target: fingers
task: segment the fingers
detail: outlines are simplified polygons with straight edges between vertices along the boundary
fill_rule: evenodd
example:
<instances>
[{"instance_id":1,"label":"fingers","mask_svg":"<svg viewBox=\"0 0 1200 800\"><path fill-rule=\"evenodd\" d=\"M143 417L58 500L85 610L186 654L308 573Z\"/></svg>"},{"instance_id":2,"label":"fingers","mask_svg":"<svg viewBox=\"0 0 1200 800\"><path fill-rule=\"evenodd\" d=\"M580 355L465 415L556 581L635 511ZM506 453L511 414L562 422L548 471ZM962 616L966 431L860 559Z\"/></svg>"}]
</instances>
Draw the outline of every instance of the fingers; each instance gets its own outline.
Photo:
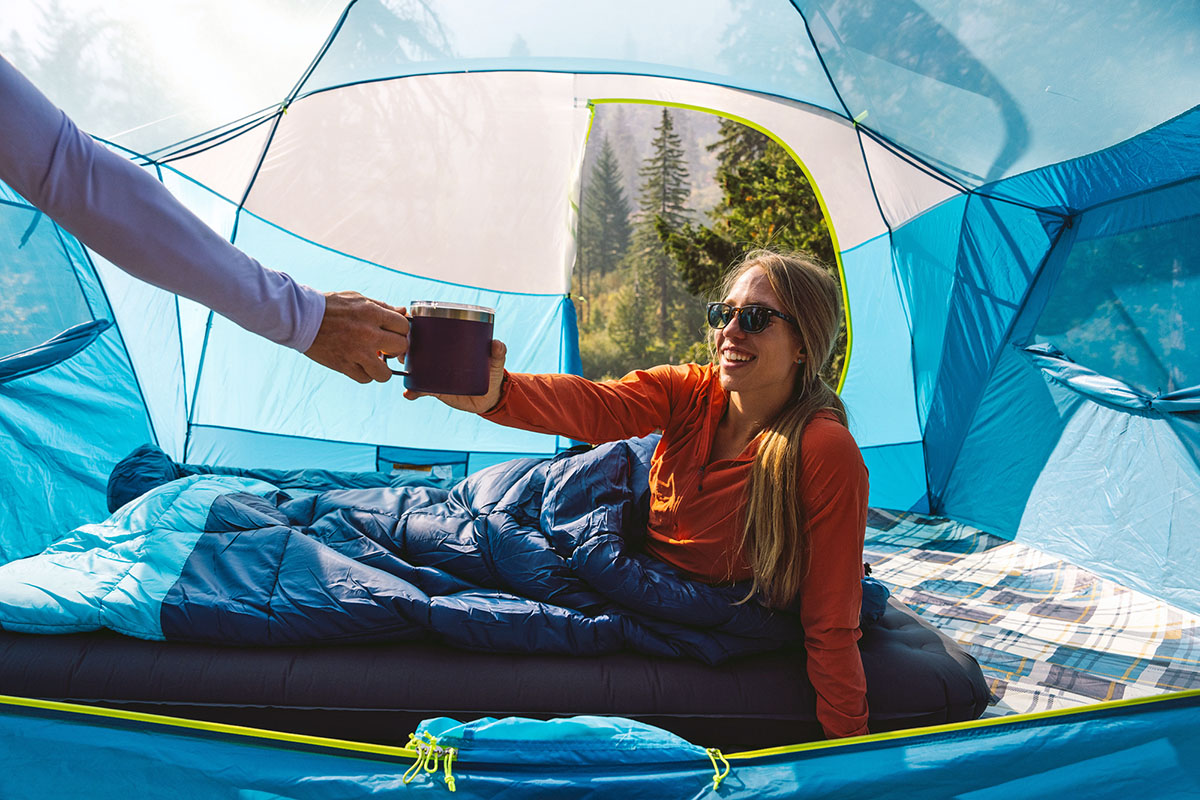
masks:
<instances>
[{"instance_id":1,"label":"fingers","mask_svg":"<svg viewBox=\"0 0 1200 800\"><path fill-rule=\"evenodd\" d=\"M393 307L384 303L372 300L372 302L378 309L374 315L374 320L380 329L397 334L407 336L410 329L410 321L406 314L406 309L402 307Z\"/></svg>"},{"instance_id":2,"label":"fingers","mask_svg":"<svg viewBox=\"0 0 1200 800\"><path fill-rule=\"evenodd\" d=\"M408 350L409 340L407 335L386 330L380 330L375 337L375 343L374 350L402 359Z\"/></svg>"},{"instance_id":3,"label":"fingers","mask_svg":"<svg viewBox=\"0 0 1200 800\"><path fill-rule=\"evenodd\" d=\"M356 364L351 367L338 370L360 384L368 384L372 382L372 376L364 369L359 365Z\"/></svg>"},{"instance_id":4,"label":"fingers","mask_svg":"<svg viewBox=\"0 0 1200 800\"><path fill-rule=\"evenodd\" d=\"M371 357L364 363L360 365L366 375L372 380L379 382L387 382L392 376L392 372L385 362L378 356Z\"/></svg>"},{"instance_id":5,"label":"fingers","mask_svg":"<svg viewBox=\"0 0 1200 800\"><path fill-rule=\"evenodd\" d=\"M376 305L390 312L407 318L407 311L405 306L394 306L378 299L370 298L365 298Z\"/></svg>"},{"instance_id":6,"label":"fingers","mask_svg":"<svg viewBox=\"0 0 1200 800\"><path fill-rule=\"evenodd\" d=\"M493 339L491 345L491 349L489 369L493 383L503 375L506 360L507 348L504 342L497 339Z\"/></svg>"},{"instance_id":7,"label":"fingers","mask_svg":"<svg viewBox=\"0 0 1200 800\"><path fill-rule=\"evenodd\" d=\"M369 345L372 349L373 356L365 366L366 371L375 381L386 382L393 374L381 354L403 359L408 350L410 324L403 307L394 307L381 301L366 298L374 307L369 323L378 326L372 331L374 343Z\"/></svg>"},{"instance_id":8,"label":"fingers","mask_svg":"<svg viewBox=\"0 0 1200 800\"><path fill-rule=\"evenodd\" d=\"M403 358L408 349L409 320L404 314L405 309L366 297L356 292L326 293L325 313L316 338L305 355L322 365L339 372L360 383L385 382L391 378L392 372L379 354L386 353Z\"/></svg>"},{"instance_id":9,"label":"fingers","mask_svg":"<svg viewBox=\"0 0 1200 800\"><path fill-rule=\"evenodd\" d=\"M373 334L375 350L402 359L407 352L409 343L408 336L411 325L403 307L394 307L380 301L365 298L374 306L368 323L376 326Z\"/></svg>"}]
</instances>

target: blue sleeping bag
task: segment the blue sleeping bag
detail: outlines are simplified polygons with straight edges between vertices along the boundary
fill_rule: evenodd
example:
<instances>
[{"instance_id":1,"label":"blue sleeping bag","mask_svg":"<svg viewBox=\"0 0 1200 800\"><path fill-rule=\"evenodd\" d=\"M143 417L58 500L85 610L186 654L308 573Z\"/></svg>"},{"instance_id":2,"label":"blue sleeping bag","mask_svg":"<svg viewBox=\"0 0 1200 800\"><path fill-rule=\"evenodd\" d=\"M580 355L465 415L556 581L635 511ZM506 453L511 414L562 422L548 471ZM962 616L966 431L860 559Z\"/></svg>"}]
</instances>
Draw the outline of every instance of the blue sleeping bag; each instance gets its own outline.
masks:
<instances>
[{"instance_id":1,"label":"blue sleeping bag","mask_svg":"<svg viewBox=\"0 0 1200 800\"><path fill-rule=\"evenodd\" d=\"M543 459L517 459L475 473L453 487L376 485L368 488L283 489L260 478L267 473L190 474L184 469L160 477L170 480L126 504L105 522L83 526L39 555L0 566L0 627L22 632L70 632L108 628L140 638L261 645L433 639L472 650L592 655L630 649L650 655L693 658L713 664L741 655L797 646L804 640L798 615L741 602L748 585L712 586L689 580L675 569L640 552L648 502L648 468L657 437L645 437ZM864 618L881 615L887 593L869 578L864 593Z\"/></svg>"}]
</instances>

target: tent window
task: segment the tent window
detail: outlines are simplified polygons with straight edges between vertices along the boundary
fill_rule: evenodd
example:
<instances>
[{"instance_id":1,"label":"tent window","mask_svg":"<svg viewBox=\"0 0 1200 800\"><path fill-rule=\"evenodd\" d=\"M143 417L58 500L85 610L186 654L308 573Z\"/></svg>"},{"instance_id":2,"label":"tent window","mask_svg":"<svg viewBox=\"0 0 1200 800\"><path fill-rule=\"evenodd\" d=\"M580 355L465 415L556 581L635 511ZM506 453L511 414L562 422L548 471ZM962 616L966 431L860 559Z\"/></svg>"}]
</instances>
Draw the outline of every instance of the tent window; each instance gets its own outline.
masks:
<instances>
[{"instance_id":1,"label":"tent window","mask_svg":"<svg viewBox=\"0 0 1200 800\"><path fill-rule=\"evenodd\" d=\"M377 470L394 474L410 473L415 477L427 477L431 479L460 479L466 476L468 454L460 451L438 451L408 448L379 447L377 459Z\"/></svg>"},{"instance_id":2,"label":"tent window","mask_svg":"<svg viewBox=\"0 0 1200 800\"><path fill-rule=\"evenodd\" d=\"M0 203L0 357L38 345L70 327L93 319L69 257L64 249L55 225L33 208Z\"/></svg>"},{"instance_id":3,"label":"tent window","mask_svg":"<svg viewBox=\"0 0 1200 800\"><path fill-rule=\"evenodd\" d=\"M1200 385L1200 263L1200 215L1132 230L1077 240L1036 328L1036 341L1052 343L1078 363L1152 394Z\"/></svg>"}]
</instances>

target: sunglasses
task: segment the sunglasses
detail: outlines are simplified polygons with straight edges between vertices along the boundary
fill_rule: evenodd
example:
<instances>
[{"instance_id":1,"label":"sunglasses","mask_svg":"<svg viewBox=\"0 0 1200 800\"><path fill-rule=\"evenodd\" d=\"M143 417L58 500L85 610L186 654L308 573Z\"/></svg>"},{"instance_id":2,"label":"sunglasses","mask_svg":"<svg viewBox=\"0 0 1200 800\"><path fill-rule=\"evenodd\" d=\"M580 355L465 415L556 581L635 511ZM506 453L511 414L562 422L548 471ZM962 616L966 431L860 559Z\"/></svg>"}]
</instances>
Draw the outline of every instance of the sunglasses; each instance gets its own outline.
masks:
<instances>
[{"instance_id":1,"label":"sunglasses","mask_svg":"<svg viewBox=\"0 0 1200 800\"><path fill-rule=\"evenodd\" d=\"M716 329L724 329L736 314L741 331L750 334L756 334L765 330L769 324L772 317L777 317L795 326L798 322L789 315L761 305L750 305L742 307L735 307L723 302L716 302L707 304L707 320L710 327Z\"/></svg>"}]
</instances>

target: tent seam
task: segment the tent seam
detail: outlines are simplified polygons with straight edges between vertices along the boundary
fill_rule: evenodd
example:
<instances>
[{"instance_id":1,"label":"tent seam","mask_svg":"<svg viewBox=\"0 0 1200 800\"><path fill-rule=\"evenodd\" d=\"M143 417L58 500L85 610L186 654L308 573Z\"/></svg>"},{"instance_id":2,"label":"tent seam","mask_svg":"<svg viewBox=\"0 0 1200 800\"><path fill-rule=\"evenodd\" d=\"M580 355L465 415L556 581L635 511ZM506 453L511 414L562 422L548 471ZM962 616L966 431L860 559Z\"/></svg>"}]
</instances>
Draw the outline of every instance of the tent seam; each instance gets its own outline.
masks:
<instances>
[{"instance_id":1,"label":"tent seam","mask_svg":"<svg viewBox=\"0 0 1200 800\"><path fill-rule=\"evenodd\" d=\"M999 179L982 185L977 189L982 189L986 187L995 187L1018 178L1029 176L1044 170L1084 160L1123 146L1145 135L1171 125L1194 113L1200 113L1200 103L1168 119L1112 144L1087 153L1055 162L1034 167Z\"/></svg>"},{"instance_id":2,"label":"tent seam","mask_svg":"<svg viewBox=\"0 0 1200 800\"><path fill-rule=\"evenodd\" d=\"M284 99L284 107L290 105L298 96L304 85L311 77L339 34L357 0L349 0L331 31L323 44L296 84Z\"/></svg>"},{"instance_id":3,"label":"tent seam","mask_svg":"<svg viewBox=\"0 0 1200 800\"><path fill-rule=\"evenodd\" d=\"M149 430L155 445L159 444L160 439L142 387L141 380L124 337L114 309L102 279L86 246L79 242L81 253L96 279L96 284L112 318L113 324L110 329L114 330L124 355L124 362L128 367L139 397ZM68 259L72 264L72 270L80 284L80 289L95 321L95 313L91 306L74 265L74 259L71 259L62 236L62 229L55 223L56 235Z\"/></svg>"},{"instance_id":4,"label":"tent seam","mask_svg":"<svg viewBox=\"0 0 1200 800\"><path fill-rule=\"evenodd\" d=\"M275 433L201 422L193 424L194 428L248 433L272 437L291 439L302 441L324 442L342 445L357 445L368 449L375 448L392 448L402 450L410 450L428 452L448 452L453 453L462 452L466 453L470 452L483 454L498 453L502 454L527 452L531 455L538 455L530 451L514 451L510 450L494 451L469 451L443 450L385 443L372 443L361 441L354 441L312 437L293 434ZM538 434L548 436L548 434Z\"/></svg>"},{"instance_id":5,"label":"tent seam","mask_svg":"<svg viewBox=\"0 0 1200 800\"><path fill-rule=\"evenodd\" d=\"M853 121L853 117L832 76L825 59L815 40L810 24L804 13L799 7L796 0L790 0L792 6L803 22L812 49L826 77L827 82L840 104L847 119Z\"/></svg>"},{"instance_id":6,"label":"tent seam","mask_svg":"<svg viewBox=\"0 0 1200 800\"><path fill-rule=\"evenodd\" d=\"M867 125L856 122L855 126L883 148L890 151L929 176L964 194L972 192L972 188L964 185L939 169L924 159L909 151L888 137Z\"/></svg>"},{"instance_id":7,"label":"tent seam","mask_svg":"<svg viewBox=\"0 0 1200 800\"><path fill-rule=\"evenodd\" d=\"M416 751L388 745L381 745L267 730L216 722L208 722L176 717L57 701L0 695L0 704L38 711L48 711L114 719L124 722L159 725L218 734L250 737L288 744L302 744L306 746L328 748L339 752L343 755L365 754L409 760L417 755Z\"/></svg>"},{"instance_id":8,"label":"tent seam","mask_svg":"<svg viewBox=\"0 0 1200 800\"><path fill-rule=\"evenodd\" d=\"M984 735L988 729L1001 726L1014 726L1022 728L1038 727L1044 724L1052 724L1060 718L1082 714L1127 713L1141 706L1163 702L1194 703L1200 696L1200 690L1186 690L1155 695L1128 698L1087 705L1020 714L982 718L963 722L886 732L844 739L821 741L783 747L729 754L730 759L752 759L791 755L809 751L824 750L859 745L876 745L898 740L928 737L955 737L963 735Z\"/></svg>"},{"instance_id":9,"label":"tent seam","mask_svg":"<svg viewBox=\"0 0 1200 800\"><path fill-rule=\"evenodd\" d=\"M182 461L186 462L188 453L191 445L192 432L194 425L194 418L199 398L199 389L202 379L207 353L208 344L213 321L214 312L210 310L207 316L204 335L201 345L200 356L193 388L193 394L188 408L187 429L182 457Z\"/></svg>"},{"instance_id":10,"label":"tent seam","mask_svg":"<svg viewBox=\"0 0 1200 800\"><path fill-rule=\"evenodd\" d=\"M1130 200L1160 191L1164 191L1190 183L1200 181L1200 175L1189 175L1166 183L1144 188L1130 194L1110 198L1092 205L1078 209L1074 217L1089 213L1108 206L1126 202ZM1177 221L1188 219L1200 215L1200 211L1196 213L1179 217Z\"/></svg>"},{"instance_id":11,"label":"tent seam","mask_svg":"<svg viewBox=\"0 0 1200 800\"><path fill-rule=\"evenodd\" d=\"M260 126L269 122L274 115L278 113L280 106L275 105L270 113L238 128L223 132L183 149L163 155L161 158L155 158L150 162L159 165L165 165L180 160L184 160L202 154L252 132Z\"/></svg>"},{"instance_id":12,"label":"tent seam","mask_svg":"<svg viewBox=\"0 0 1200 800\"><path fill-rule=\"evenodd\" d=\"M923 448L925 457L927 494L932 512L939 513L941 504L941 495L934 493L931 469L932 460L928 449L927 434L928 423L923 433ZM963 231L966 227L967 215L974 192L969 192L965 198L957 233L958 246L955 253L955 279L957 283L957 271L958 255L961 250ZM941 348L939 353L937 374L935 377L935 396L940 382L936 378L940 376L945 362L949 339L943 335ZM948 476L957 460L957 453L947 472ZM930 398L930 406L932 407L934 398ZM950 292L953 296L953 285ZM925 415L928 421L928 410ZM914 379L914 395L916 389Z\"/></svg>"},{"instance_id":13,"label":"tent seam","mask_svg":"<svg viewBox=\"0 0 1200 800\"><path fill-rule=\"evenodd\" d=\"M523 68L511 68L492 67L475 69L467 68L421 72L416 72L353 80L312 90L297 96L293 103L324 93L367 84L434 76L474 74L507 74L528 73L552 75L591 75L637 77L672 81L723 88L732 91L752 94L782 102L814 108L849 122L854 121L843 113L808 100L804 100L770 91L735 85L723 82L669 74L658 74L647 72L575 69Z\"/></svg>"},{"instance_id":14,"label":"tent seam","mask_svg":"<svg viewBox=\"0 0 1200 800\"><path fill-rule=\"evenodd\" d=\"M1014 306L1017 310L1007 325L990 360L969 414L964 417L965 423L958 438L953 458L948 462L948 467L945 473L947 484L956 466L968 435L1001 356L1008 344L1015 326L1020 317L1020 310L1024 308L1037 282L1066 231L1073 226L1073 218L1066 218L1063 222L1036 268L1018 303ZM940 513L943 498L939 495L937 505ZM965 221L966 208L964 208L964 225Z\"/></svg>"},{"instance_id":15,"label":"tent seam","mask_svg":"<svg viewBox=\"0 0 1200 800\"><path fill-rule=\"evenodd\" d=\"M242 131L246 126L263 122L278 109L280 103L276 102L255 110L235 119L220 124L206 130L161 146L145 152L139 152L117 142L93 134L91 137L111 148L116 149L143 160L145 165L159 162L157 155L166 152L164 159L168 159L179 153L186 151L188 147L198 146L201 137L209 137L203 141L210 141L235 131Z\"/></svg>"}]
</instances>

